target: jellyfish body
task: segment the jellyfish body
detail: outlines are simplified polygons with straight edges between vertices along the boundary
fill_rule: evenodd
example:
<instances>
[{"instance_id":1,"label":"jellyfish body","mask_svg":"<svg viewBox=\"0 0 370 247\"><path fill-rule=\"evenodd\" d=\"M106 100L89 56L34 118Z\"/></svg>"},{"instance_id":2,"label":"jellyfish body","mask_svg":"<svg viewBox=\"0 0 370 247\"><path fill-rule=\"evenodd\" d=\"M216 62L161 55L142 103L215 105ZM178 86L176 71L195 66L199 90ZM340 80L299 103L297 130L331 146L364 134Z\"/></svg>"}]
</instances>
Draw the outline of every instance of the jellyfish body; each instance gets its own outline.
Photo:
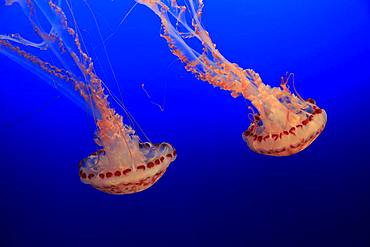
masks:
<instances>
[{"instance_id":1,"label":"jellyfish body","mask_svg":"<svg viewBox=\"0 0 370 247\"><path fill-rule=\"evenodd\" d=\"M82 182L89 184L97 189L108 193L117 194L128 194L138 192L147 189L152 185L163 175L170 164L176 157L176 149L175 151L169 143L162 143L159 145L153 145L150 143L144 143L140 145L140 152L144 155L145 159L143 162L138 162L132 169L132 164L119 163L113 166L110 160L106 155L104 150L99 150L83 160L79 163L80 170L79 174Z\"/></svg>"},{"instance_id":2,"label":"jellyfish body","mask_svg":"<svg viewBox=\"0 0 370 247\"><path fill-rule=\"evenodd\" d=\"M136 0L136 2L148 6L161 20L163 31L162 37L166 40L172 53L180 59L185 65L185 69L196 75L198 79L208 82L214 86L230 92L233 97L242 96L251 102L257 111L254 115L254 120L249 127L243 134L243 139L252 150L258 153L275 156L284 156L294 154L304 149L311 144L324 129L327 119L326 113L314 103L305 100L297 94L291 93L285 81L278 87L271 87L263 83L259 75L251 69L243 69L236 64L229 61L217 50L208 33L201 25L201 20L203 9L203 0L186 0L182 6L177 0ZM201 46L201 50L197 51L194 46L190 45L189 39L198 40Z\"/></svg>"},{"instance_id":3,"label":"jellyfish body","mask_svg":"<svg viewBox=\"0 0 370 247\"><path fill-rule=\"evenodd\" d=\"M242 136L249 148L258 153L274 156L288 156L296 153L304 149L312 143L320 134L325 127L327 119L326 112L318 107L313 101L308 100L306 101L290 93L283 85L284 90L277 88L271 88L267 85L264 91L266 90L265 97L261 98L260 102L264 105L264 111L258 114L254 114L254 118L248 129L244 132Z\"/></svg>"},{"instance_id":4,"label":"jellyfish body","mask_svg":"<svg viewBox=\"0 0 370 247\"><path fill-rule=\"evenodd\" d=\"M105 93L105 89L109 90L95 72L92 59L82 48L78 33L68 23L67 17L59 5L51 0L32 1L24 0L10 0L5 3L10 6L15 3L19 4L28 18L35 32L43 41L38 43L27 40L19 34L7 35L0 35L0 52L37 74L46 81L53 80L57 88L62 88L64 93L74 98L77 91L79 102L85 102L94 118L97 127L96 134L96 143L103 148L79 162L79 174L82 181L102 191L113 194L128 194L144 190L156 182L164 173L170 164L176 157L176 152L170 144L164 143L156 145L141 142L138 136L131 127L123 123L123 117L117 113L109 104L108 97ZM32 48L43 52L52 51L59 63L55 64L50 61L46 61L26 50L21 46ZM52 28L47 33L36 16L41 12Z\"/></svg>"}]
</instances>

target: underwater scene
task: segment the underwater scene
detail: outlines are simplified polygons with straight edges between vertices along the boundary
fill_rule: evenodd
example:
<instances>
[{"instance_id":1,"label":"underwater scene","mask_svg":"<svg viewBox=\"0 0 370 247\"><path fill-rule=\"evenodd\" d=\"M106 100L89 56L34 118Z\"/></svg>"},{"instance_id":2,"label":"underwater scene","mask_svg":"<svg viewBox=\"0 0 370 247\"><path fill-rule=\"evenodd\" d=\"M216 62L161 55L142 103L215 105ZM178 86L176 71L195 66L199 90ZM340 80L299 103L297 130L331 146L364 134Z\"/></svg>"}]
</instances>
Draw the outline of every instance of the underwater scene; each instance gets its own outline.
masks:
<instances>
[{"instance_id":1,"label":"underwater scene","mask_svg":"<svg viewBox=\"0 0 370 247\"><path fill-rule=\"evenodd\" d=\"M2 138L0 161L2 165L0 216L0 246L235 246L370 246L370 200L369 135L370 31L370 3L365 0L313 1L184 0L0 0L0 134Z\"/></svg>"}]
</instances>

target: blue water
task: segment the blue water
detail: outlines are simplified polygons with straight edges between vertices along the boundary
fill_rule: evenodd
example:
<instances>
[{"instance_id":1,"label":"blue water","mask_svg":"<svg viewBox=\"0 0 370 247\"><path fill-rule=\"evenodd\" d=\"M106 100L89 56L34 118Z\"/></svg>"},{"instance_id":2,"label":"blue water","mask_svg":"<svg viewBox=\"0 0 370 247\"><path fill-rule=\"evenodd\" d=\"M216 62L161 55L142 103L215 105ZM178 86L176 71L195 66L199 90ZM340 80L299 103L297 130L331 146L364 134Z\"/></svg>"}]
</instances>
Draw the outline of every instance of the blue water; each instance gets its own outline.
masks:
<instances>
[{"instance_id":1,"label":"blue water","mask_svg":"<svg viewBox=\"0 0 370 247\"><path fill-rule=\"evenodd\" d=\"M260 73L265 83L278 85L280 76L289 71L296 74L296 85L303 98L313 97L328 114L327 128L310 147L295 156L280 158L263 156L249 151L240 135L249 125L247 103L196 79L184 70L169 51L165 41L159 37L159 19L144 6L137 6L110 40L107 49L128 108L153 142L169 141L178 151L178 157L163 177L151 188L141 193L127 196L112 196L95 190L79 181L77 162L97 149L93 141L94 124L90 116L32 73L0 54L0 134L1 138L0 221L0 246L177 246L370 246L369 124L370 118L370 3L366 0L289 1L205 0L204 23L221 52L230 60L245 68L251 68ZM134 1L92 1L91 5L96 12L105 38L115 28ZM31 31L22 20L19 9L5 8L0 0L0 34L12 30ZM165 105L164 113L150 101L141 87L142 82L155 103ZM88 17L88 11L80 9L78 18L81 22ZM101 76L114 87L112 75L107 72ZM102 57L102 47L96 46L97 57Z\"/></svg>"}]
</instances>

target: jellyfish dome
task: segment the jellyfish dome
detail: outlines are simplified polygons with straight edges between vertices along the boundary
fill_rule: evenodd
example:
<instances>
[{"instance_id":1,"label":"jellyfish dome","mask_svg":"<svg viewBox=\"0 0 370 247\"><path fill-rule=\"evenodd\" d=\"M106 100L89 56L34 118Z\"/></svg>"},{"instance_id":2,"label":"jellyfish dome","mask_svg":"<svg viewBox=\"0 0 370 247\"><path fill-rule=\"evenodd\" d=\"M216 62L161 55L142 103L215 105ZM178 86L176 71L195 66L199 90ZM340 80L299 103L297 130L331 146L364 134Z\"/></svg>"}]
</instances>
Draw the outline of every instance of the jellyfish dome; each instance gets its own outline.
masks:
<instances>
[{"instance_id":1,"label":"jellyfish dome","mask_svg":"<svg viewBox=\"0 0 370 247\"><path fill-rule=\"evenodd\" d=\"M107 193L118 194L126 194L135 193L147 189L157 181L165 172L170 164L176 157L176 150L173 149L171 145L167 143L163 143L156 145L147 142L139 145L136 156L141 156L145 160L138 159L133 166L132 162L126 163L111 161L104 150L100 150L92 154L79 162L79 174L82 182L90 185L97 189Z\"/></svg>"},{"instance_id":2,"label":"jellyfish dome","mask_svg":"<svg viewBox=\"0 0 370 247\"><path fill-rule=\"evenodd\" d=\"M185 65L186 70L195 74L198 79L205 81L216 87L229 91L233 97L241 96L251 102L254 108L253 120L249 127L242 135L244 140L253 151L262 154L276 156L285 156L297 153L309 146L320 134L324 129L327 119L326 112L322 109L312 100L305 100L296 92L291 92L287 84L291 76L281 83L280 87L272 87L263 83L258 73L250 69L244 69L229 61L218 51L209 34L204 28L201 23L204 4L202 0L137 0L135 1L150 8L161 20L163 31L162 36L167 42L172 53L180 59ZM295 88L293 79L293 87Z\"/></svg>"},{"instance_id":3,"label":"jellyfish dome","mask_svg":"<svg viewBox=\"0 0 370 247\"><path fill-rule=\"evenodd\" d=\"M96 74L92 58L88 55L83 46L83 41L73 13L69 14L75 27L70 26L68 17L60 6L61 1L55 2L51 0L45 1L12 0L5 3L10 6L16 3L21 7L41 42L35 42L26 39L19 34L6 34L0 35L0 52L16 62L40 76L45 81L51 84L71 99L86 108L93 118L96 125L95 142L99 147L99 151L93 153L86 158L79 162L79 175L82 182L90 185L98 190L112 194L128 194L138 192L147 189L152 185L164 174L171 163L176 157L176 150L169 143L152 144L148 142L142 142L139 137L129 125L124 124L122 116L116 112L114 108L110 106L108 99L110 95L126 113L127 117L132 121L132 117L124 106L110 90L106 84ZM55 59L46 60L41 57L50 57L52 54ZM48 23L41 23L40 14L43 18ZM71 13L73 8L69 8Z\"/></svg>"},{"instance_id":4,"label":"jellyfish dome","mask_svg":"<svg viewBox=\"0 0 370 247\"><path fill-rule=\"evenodd\" d=\"M321 133L325 127L327 120L327 116L325 110L319 108L312 99L305 100L289 92L288 88L283 83L281 88L272 88L268 86L264 87L259 103L254 103L257 105L261 104L259 113L254 113L253 120L248 129L243 133L242 137L252 151L262 154L276 156L288 156L299 152L311 144Z\"/></svg>"}]
</instances>

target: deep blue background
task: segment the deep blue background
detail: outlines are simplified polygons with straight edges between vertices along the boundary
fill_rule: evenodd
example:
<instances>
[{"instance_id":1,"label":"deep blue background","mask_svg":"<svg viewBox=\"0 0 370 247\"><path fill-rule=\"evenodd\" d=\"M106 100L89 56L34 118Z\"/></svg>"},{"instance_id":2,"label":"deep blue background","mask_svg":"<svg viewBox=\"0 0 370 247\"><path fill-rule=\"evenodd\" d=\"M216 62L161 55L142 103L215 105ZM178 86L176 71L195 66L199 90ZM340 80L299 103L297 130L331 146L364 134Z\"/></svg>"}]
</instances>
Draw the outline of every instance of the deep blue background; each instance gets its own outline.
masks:
<instances>
[{"instance_id":1,"label":"deep blue background","mask_svg":"<svg viewBox=\"0 0 370 247\"><path fill-rule=\"evenodd\" d=\"M204 23L221 52L230 60L245 68L254 68L267 84L278 85L280 76L290 71L295 73L297 87L302 96L315 98L328 114L328 123L324 132L309 148L294 156L282 158L262 156L249 151L240 135L249 125L247 103L194 78L183 69L171 54L165 42L159 36L159 19L144 6L137 6L110 41L107 47L128 108L142 126L153 142L168 141L178 149L178 157L162 179L147 191L129 196L111 196L95 190L79 181L76 163L97 149L93 141L94 124L87 114L33 74L0 54L0 167L0 246L272 246L370 246L370 171L369 167L370 75L370 3L366 0L283 0L279 1L265 0L205 0ZM93 1L91 5L98 17L105 37L115 29L123 16L135 2L123 1ZM31 30L20 21L22 16L17 9L5 8L0 0L0 33L10 30ZM141 87L143 83L156 102L166 104L164 113L149 101ZM80 8L77 14L82 26L88 12ZM102 46L95 48L95 58L101 54ZM112 76L102 74L105 81L112 81Z\"/></svg>"}]
</instances>

